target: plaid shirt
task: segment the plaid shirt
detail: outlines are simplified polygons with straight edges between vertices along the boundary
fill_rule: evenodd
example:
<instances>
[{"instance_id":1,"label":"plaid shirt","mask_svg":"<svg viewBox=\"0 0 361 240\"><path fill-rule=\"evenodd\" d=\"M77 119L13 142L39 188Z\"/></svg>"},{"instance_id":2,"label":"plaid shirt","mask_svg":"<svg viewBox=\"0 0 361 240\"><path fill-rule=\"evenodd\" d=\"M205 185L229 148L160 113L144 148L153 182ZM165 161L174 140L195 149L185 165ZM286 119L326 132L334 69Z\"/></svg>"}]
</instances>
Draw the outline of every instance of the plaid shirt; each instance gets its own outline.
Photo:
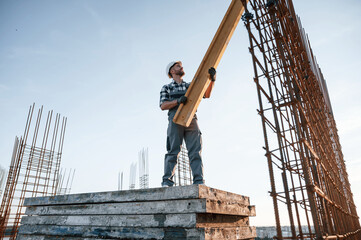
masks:
<instances>
[{"instance_id":1,"label":"plaid shirt","mask_svg":"<svg viewBox=\"0 0 361 240\"><path fill-rule=\"evenodd\" d=\"M166 101L172 101L176 99L177 99L185 94L187 90L190 85L190 83L183 82L179 84L173 80L172 81L172 82L168 84L163 86L160 92L160 106Z\"/></svg>"}]
</instances>

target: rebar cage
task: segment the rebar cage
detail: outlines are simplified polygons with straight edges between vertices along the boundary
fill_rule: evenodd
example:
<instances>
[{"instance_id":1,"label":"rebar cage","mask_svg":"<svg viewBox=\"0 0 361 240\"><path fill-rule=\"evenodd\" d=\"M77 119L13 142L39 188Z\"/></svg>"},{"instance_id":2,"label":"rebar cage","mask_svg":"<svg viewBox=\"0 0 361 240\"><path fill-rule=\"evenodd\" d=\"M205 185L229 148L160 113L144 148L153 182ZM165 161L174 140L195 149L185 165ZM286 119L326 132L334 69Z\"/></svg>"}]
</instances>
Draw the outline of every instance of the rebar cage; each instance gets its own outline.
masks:
<instances>
[{"instance_id":1,"label":"rebar cage","mask_svg":"<svg viewBox=\"0 0 361 240\"><path fill-rule=\"evenodd\" d=\"M331 105L325 80L313 54L308 38L295 11L291 0L250 0L247 8L242 18L248 31L250 45L249 50L252 57L254 72L254 81L256 85L259 103L259 108L258 112L261 118L264 136L266 156L268 164L271 187L270 194L273 200L277 234L276 239L361 239L360 226L352 194ZM291 225L291 235L283 236L281 229L281 225Z\"/></svg>"},{"instance_id":2,"label":"rebar cage","mask_svg":"<svg viewBox=\"0 0 361 240\"><path fill-rule=\"evenodd\" d=\"M42 140L39 145L38 137L41 133L41 122L43 107L40 108L37 115L33 133L30 132L35 103L30 108L24 134L20 139L16 137L9 171L0 209L0 237L2 240L5 236L11 239L16 239L16 237L21 218L24 214L25 209L23 205L25 198L29 197L48 196L56 195L59 188L59 171L61 160L66 124L67 118L60 118L60 114L55 114L55 120L53 120L53 111L49 111L45 125ZM27 143L30 138L31 144Z\"/></svg>"},{"instance_id":3,"label":"rebar cage","mask_svg":"<svg viewBox=\"0 0 361 240\"><path fill-rule=\"evenodd\" d=\"M191 185L193 180L192 173L189 160L188 152L185 146L185 145L184 141L181 147L181 151L180 151L178 156L176 168L174 172L174 178L175 186L180 186Z\"/></svg>"}]
</instances>

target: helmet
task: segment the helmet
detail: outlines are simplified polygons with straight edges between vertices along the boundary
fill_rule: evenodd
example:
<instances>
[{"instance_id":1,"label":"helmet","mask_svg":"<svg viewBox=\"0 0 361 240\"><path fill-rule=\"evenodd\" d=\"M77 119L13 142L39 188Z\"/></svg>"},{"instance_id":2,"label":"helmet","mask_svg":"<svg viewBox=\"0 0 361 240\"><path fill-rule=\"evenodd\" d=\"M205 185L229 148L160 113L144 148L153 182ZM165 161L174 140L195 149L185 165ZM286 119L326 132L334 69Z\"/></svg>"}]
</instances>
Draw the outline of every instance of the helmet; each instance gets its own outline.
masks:
<instances>
[{"instance_id":1,"label":"helmet","mask_svg":"<svg viewBox=\"0 0 361 240\"><path fill-rule=\"evenodd\" d=\"M181 61L173 61L169 63L166 68L166 74L170 79L172 77L170 73L170 70L175 64L180 63L181 63Z\"/></svg>"}]
</instances>

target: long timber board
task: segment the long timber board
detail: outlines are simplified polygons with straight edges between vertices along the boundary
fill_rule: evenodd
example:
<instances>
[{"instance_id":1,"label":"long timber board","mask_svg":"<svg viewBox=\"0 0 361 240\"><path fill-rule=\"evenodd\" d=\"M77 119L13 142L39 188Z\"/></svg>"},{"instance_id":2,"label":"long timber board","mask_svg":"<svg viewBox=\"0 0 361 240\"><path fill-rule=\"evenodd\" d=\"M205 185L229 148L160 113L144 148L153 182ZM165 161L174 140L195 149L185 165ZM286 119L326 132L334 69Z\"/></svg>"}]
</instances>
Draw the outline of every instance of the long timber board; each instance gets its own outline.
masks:
<instances>
[{"instance_id":1,"label":"long timber board","mask_svg":"<svg viewBox=\"0 0 361 240\"><path fill-rule=\"evenodd\" d=\"M181 104L178 109L176 114L173 119L174 122L180 125L188 127L189 126L200 103L210 83L208 69L211 67L217 68L220 61L226 48L245 9L241 0L233 0L230 5L214 37L198 69L185 95L187 98L187 104Z\"/></svg>"}]
</instances>

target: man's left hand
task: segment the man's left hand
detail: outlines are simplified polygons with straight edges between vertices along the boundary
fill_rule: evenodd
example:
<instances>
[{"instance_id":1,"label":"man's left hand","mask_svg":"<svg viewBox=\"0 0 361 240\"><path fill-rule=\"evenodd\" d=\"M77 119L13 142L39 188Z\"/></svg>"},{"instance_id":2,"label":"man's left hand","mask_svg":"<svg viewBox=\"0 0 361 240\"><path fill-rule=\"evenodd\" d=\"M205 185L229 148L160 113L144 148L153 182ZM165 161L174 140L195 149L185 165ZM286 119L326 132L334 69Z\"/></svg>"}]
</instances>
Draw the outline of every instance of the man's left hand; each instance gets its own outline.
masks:
<instances>
[{"instance_id":1,"label":"man's left hand","mask_svg":"<svg viewBox=\"0 0 361 240\"><path fill-rule=\"evenodd\" d=\"M212 68L209 68L208 72L210 75L211 82L212 80L214 82L216 79L216 69L214 67L210 67Z\"/></svg>"}]
</instances>

